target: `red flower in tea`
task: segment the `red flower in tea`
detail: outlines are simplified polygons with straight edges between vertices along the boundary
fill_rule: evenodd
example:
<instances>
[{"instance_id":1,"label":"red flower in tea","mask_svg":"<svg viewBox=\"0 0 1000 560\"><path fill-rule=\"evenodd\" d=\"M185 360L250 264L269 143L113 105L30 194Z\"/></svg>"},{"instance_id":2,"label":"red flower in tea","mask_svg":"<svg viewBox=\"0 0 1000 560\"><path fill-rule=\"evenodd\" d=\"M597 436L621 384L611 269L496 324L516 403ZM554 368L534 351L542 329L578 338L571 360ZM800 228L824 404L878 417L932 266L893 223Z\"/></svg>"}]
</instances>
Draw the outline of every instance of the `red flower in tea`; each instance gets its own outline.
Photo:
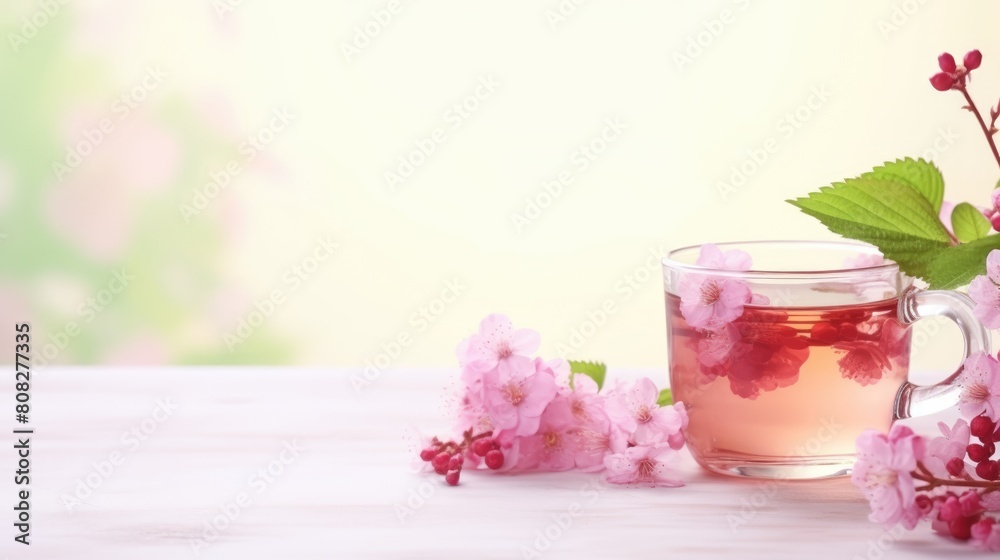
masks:
<instances>
[{"instance_id":1,"label":"red flower in tea","mask_svg":"<svg viewBox=\"0 0 1000 560\"><path fill-rule=\"evenodd\" d=\"M892 367L888 357L879 345L871 342L842 342L832 346L836 349L846 352L837 362L843 377L857 382L863 386L873 384L882 379L883 373Z\"/></svg>"}]
</instances>

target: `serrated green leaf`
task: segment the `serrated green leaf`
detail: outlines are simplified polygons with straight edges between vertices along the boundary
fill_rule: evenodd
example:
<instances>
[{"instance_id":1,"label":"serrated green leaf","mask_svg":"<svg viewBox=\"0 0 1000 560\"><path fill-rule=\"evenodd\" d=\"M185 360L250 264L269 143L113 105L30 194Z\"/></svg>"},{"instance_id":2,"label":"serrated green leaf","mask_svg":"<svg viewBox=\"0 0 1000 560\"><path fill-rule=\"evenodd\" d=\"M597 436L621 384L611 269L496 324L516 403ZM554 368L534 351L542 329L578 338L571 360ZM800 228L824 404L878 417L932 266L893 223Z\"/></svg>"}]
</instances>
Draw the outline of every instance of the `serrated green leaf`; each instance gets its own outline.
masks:
<instances>
[{"instance_id":1,"label":"serrated green leaf","mask_svg":"<svg viewBox=\"0 0 1000 560\"><path fill-rule=\"evenodd\" d=\"M599 390L603 387L606 374L606 368L605 364L599 362L579 361L569 360L572 375L570 380L577 374L581 374L586 375L595 381Z\"/></svg>"},{"instance_id":2,"label":"serrated green leaf","mask_svg":"<svg viewBox=\"0 0 1000 560\"><path fill-rule=\"evenodd\" d=\"M966 243L984 238L988 235L992 228L990 223L982 213L971 204L964 202L955 206L951 216L952 228L956 237L962 242Z\"/></svg>"},{"instance_id":3,"label":"serrated green leaf","mask_svg":"<svg viewBox=\"0 0 1000 560\"><path fill-rule=\"evenodd\" d=\"M985 274L986 268L986 258L991 250L1000 249L1000 235L994 234L966 243L935 252L930 260L926 274L922 277L932 289L955 289L969 284L975 276Z\"/></svg>"},{"instance_id":4,"label":"serrated green leaf","mask_svg":"<svg viewBox=\"0 0 1000 560\"><path fill-rule=\"evenodd\" d=\"M942 175L933 163L920 159L905 158L904 160L897 160L893 162L887 162L883 165L875 168L871 171L861 175L861 178L868 178L888 180L904 184L913 188L929 201L936 215L940 212L944 194L944 180Z\"/></svg>"},{"instance_id":5,"label":"serrated green leaf","mask_svg":"<svg viewBox=\"0 0 1000 560\"><path fill-rule=\"evenodd\" d=\"M667 388L660 391L657 402L658 406L668 406L673 404L673 400L672 393L671 389Z\"/></svg>"},{"instance_id":6,"label":"serrated green leaf","mask_svg":"<svg viewBox=\"0 0 1000 560\"><path fill-rule=\"evenodd\" d=\"M929 200L908 185L889 179L853 178L824 188L803 198L788 201L805 213L817 218L832 231L846 237L876 245L886 257L899 263L901 269L912 276L924 277L934 252L948 247L951 239Z\"/></svg>"}]
</instances>

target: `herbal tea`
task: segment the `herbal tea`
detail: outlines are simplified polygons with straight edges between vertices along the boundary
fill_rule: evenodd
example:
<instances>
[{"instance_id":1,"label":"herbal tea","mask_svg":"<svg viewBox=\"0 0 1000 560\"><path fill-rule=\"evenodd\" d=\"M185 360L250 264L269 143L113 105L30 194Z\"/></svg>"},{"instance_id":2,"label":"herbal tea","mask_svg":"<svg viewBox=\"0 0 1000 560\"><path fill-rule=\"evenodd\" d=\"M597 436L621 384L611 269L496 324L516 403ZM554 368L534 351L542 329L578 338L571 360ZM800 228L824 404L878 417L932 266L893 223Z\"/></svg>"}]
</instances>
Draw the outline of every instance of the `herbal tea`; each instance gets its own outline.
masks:
<instances>
[{"instance_id":1,"label":"herbal tea","mask_svg":"<svg viewBox=\"0 0 1000 560\"><path fill-rule=\"evenodd\" d=\"M709 470L730 471L729 465L765 465L778 461L806 466L845 462L855 453L855 438L868 427L886 431L892 420L891 409L900 386L907 378L911 330L896 319L897 299L848 306L807 308L746 305L741 316L717 330L691 329L680 311L680 298L666 293L671 382L675 400L686 402L690 421L686 440L695 459Z\"/></svg>"}]
</instances>

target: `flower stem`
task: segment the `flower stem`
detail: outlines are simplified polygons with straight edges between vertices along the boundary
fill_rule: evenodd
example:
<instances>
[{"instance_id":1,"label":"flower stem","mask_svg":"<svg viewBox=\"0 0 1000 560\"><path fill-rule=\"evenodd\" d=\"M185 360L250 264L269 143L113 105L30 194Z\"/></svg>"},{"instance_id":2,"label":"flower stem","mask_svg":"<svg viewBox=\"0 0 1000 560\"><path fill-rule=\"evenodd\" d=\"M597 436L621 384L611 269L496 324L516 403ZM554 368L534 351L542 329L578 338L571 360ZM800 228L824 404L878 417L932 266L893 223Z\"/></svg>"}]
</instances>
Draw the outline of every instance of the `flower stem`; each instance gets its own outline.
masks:
<instances>
[{"instance_id":1,"label":"flower stem","mask_svg":"<svg viewBox=\"0 0 1000 560\"><path fill-rule=\"evenodd\" d=\"M975 116L978 121L992 151L995 159L1000 167L1000 153L995 142L993 131L986 123L964 84L955 87L963 94L968 104L967 107Z\"/></svg>"},{"instance_id":2,"label":"flower stem","mask_svg":"<svg viewBox=\"0 0 1000 560\"><path fill-rule=\"evenodd\" d=\"M984 481L967 479L963 480L954 480L937 478L919 461L917 465L917 471L912 472L912 477L927 484L916 488L917 491L928 491L938 487L965 487L982 489L986 492L1000 491L1000 481Z\"/></svg>"}]
</instances>

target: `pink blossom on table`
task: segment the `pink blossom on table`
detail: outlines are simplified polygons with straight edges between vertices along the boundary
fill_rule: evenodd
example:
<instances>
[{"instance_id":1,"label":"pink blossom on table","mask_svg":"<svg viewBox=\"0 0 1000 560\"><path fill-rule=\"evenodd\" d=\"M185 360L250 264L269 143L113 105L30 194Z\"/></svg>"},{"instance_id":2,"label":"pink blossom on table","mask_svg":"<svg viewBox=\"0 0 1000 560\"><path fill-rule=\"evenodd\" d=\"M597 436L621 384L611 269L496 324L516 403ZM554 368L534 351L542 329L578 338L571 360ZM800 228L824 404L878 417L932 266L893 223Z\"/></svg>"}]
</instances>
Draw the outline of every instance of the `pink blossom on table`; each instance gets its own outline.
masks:
<instances>
[{"instance_id":1,"label":"pink blossom on table","mask_svg":"<svg viewBox=\"0 0 1000 560\"><path fill-rule=\"evenodd\" d=\"M499 314L491 314L482 320L478 332L469 337L464 345L460 344L459 351L465 353L458 358L464 368L474 372L487 372L498 368L503 370L508 368L521 357L529 357L538 349L540 342L539 332L529 329L515 329L507 316Z\"/></svg>"},{"instance_id":2,"label":"pink blossom on table","mask_svg":"<svg viewBox=\"0 0 1000 560\"><path fill-rule=\"evenodd\" d=\"M675 414L680 418L681 422L680 427L676 432L672 433L668 436L667 441L671 448L675 450L681 449L685 443L684 433L688 427L689 417L686 411L686 405L682 402L676 402L670 407L674 409Z\"/></svg>"},{"instance_id":3,"label":"pink blossom on table","mask_svg":"<svg viewBox=\"0 0 1000 560\"><path fill-rule=\"evenodd\" d=\"M959 408L963 416L967 418L973 418L983 413L996 423L1000 414L1000 364L994 357L983 352L977 352L965 360L962 371L958 379L961 390L959 404Z\"/></svg>"},{"instance_id":4,"label":"pink blossom on table","mask_svg":"<svg viewBox=\"0 0 1000 560\"><path fill-rule=\"evenodd\" d=\"M966 449L970 442L970 428L966 420L958 419L952 427L942 422L937 423L942 435L931 439L927 446L927 453L923 463L934 476L943 479L951 478L946 465L954 458L964 461Z\"/></svg>"},{"instance_id":5,"label":"pink blossom on table","mask_svg":"<svg viewBox=\"0 0 1000 560\"><path fill-rule=\"evenodd\" d=\"M678 294L680 298L680 310L686 322L693 328L714 330L723 327L740 317L743 313L745 305L751 302L753 296L748 285L740 280L687 274L678 282Z\"/></svg>"},{"instance_id":6,"label":"pink blossom on table","mask_svg":"<svg viewBox=\"0 0 1000 560\"><path fill-rule=\"evenodd\" d=\"M625 432L631 434L630 441L642 445L647 445L667 441L671 435L679 432L684 420L683 414L674 407L660 407L657 403L659 392L654 383L646 377L636 381L628 391L616 394L609 398L606 404L607 415L612 422Z\"/></svg>"},{"instance_id":7,"label":"pink blossom on table","mask_svg":"<svg viewBox=\"0 0 1000 560\"><path fill-rule=\"evenodd\" d=\"M868 519L889 528L901 522L906 529L912 529L921 517L920 509L915 502L916 492L912 472L916 467L918 461L924 458L925 444L923 439L915 435L911 429L900 424L894 424L888 435L870 429L857 438L858 457L852 473L852 481L864 494L869 501L872 511Z\"/></svg>"},{"instance_id":8,"label":"pink blossom on table","mask_svg":"<svg viewBox=\"0 0 1000 560\"><path fill-rule=\"evenodd\" d=\"M714 244L703 244L700 249L699 256L694 264L699 266L716 270L745 271L749 270L752 266L752 259L749 254L741 250L735 250L723 251Z\"/></svg>"},{"instance_id":9,"label":"pink blossom on table","mask_svg":"<svg viewBox=\"0 0 1000 560\"><path fill-rule=\"evenodd\" d=\"M604 464L606 471L606 480L611 483L674 487L682 486L683 482L672 472L669 463L678 454L666 442L652 445L640 445L628 448L624 452L610 454L604 458Z\"/></svg>"},{"instance_id":10,"label":"pink blossom on table","mask_svg":"<svg viewBox=\"0 0 1000 560\"><path fill-rule=\"evenodd\" d=\"M557 387L553 375L548 371L539 369L537 361L521 356L516 356L508 360L508 366L488 372L483 379L483 397L484 407L494 426L499 430L509 431L511 436L526 436L534 434L538 430L541 414L557 394Z\"/></svg>"},{"instance_id":11,"label":"pink blossom on table","mask_svg":"<svg viewBox=\"0 0 1000 560\"><path fill-rule=\"evenodd\" d=\"M570 405L570 409L576 422L580 425L608 425L608 418L605 409L605 399L599 395L599 389L597 384L591 377L582 374L574 375L574 389L567 388L564 392Z\"/></svg>"},{"instance_id":12,"label":"pink blossom on table","mask_svg":"<svg viewBox=\"0 0 1000 560\"><path fill-rule=\"evenodd\" d=\"M576 446L571 430L576 424L569 400L566 396L559 396L550 402L541 415L537 433L520 439L520 446L516 469L521 470L537 469L547 471L564 471L574 468L576 460Z\"/></svg>"},{"instance_id":13,"label":"pink blossom on table","mask_svg":"<svg viewBox=\"0 0 1000 560\"><path fill-rule=\"evenodd\" d=\"M971 543L978 548L991 552L1000 551L1000 523L997 523L993 518L984 516L984 517L971 526Z\"/></svg>"}]
</instances>

